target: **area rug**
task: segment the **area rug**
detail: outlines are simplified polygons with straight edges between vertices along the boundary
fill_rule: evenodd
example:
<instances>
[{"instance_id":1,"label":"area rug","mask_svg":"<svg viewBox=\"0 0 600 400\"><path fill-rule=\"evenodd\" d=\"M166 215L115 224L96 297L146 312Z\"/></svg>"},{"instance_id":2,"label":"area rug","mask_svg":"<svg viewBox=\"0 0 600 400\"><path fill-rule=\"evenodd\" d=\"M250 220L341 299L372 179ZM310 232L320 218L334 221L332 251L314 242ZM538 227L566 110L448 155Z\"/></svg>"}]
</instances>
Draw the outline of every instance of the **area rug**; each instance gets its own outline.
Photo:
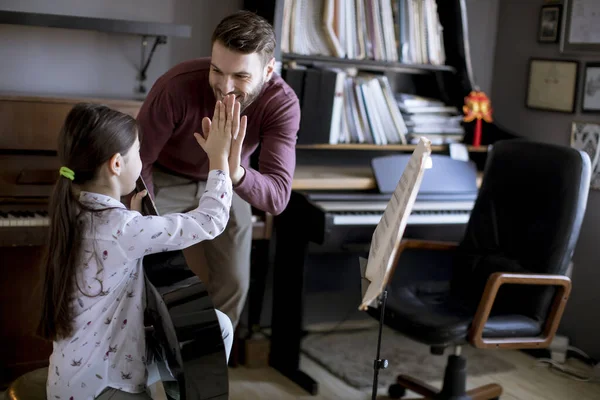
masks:
<instances>
[{"instance_id":1,"label":"area rug","mask_svg":"<svg viewBox=\"0 0 600 400\"><path fill-rule=\"evenodd\" d=\"M319 333L312 333L306 336L302 343L302 351L330 372L355 388L363 390L372 388L373 376L373 365L376 354L378 329L365 329L351 332ZM382 334L381 358L389 360L389 367L379 371L379 387L386 387L395 382L396 375L407 374L429 382L442 380L449 350L442 357L430 354L429 347L402 336L389 328L385 327ZM482 350L467 346L462 346L462 353L467 359L467 369L469 377L509 371L516 368L515 366L495 356L493 352L501 350Z\"/></svg>"}]
</instances>

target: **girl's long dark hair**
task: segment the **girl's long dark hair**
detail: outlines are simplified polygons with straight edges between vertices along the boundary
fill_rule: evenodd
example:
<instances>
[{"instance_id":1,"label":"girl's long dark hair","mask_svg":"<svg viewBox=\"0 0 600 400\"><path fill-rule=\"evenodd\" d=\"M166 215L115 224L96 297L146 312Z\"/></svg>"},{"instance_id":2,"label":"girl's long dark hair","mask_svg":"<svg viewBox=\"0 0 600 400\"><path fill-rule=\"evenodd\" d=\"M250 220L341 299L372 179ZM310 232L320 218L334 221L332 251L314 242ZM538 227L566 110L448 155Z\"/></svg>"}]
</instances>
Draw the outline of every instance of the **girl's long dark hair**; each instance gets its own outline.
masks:
<instances>
[{"instance_id":1,"label":"girl's long dark hair","mask_svg":"<svg viewBox=\"0 0 600 400\"><path fill-rule=\"evenodd\" d=\"M73 311L71 306L76 287L77 266L81 256L81 236L82 226L78 221L79 211L89 209L79 202L75 188L95 178L99 167L117 153L124 156L135 142L138 133L135 118L99 104L80 103L74 106L67 116L59 136L58 145L58 155L62 165L74 171L74 181L59 175L49 205L50 224L47 247L43 261L43 288L41 314L37 334L48 340L57 340L68 337L72 333Z\"/></svg>"}]
</instances>

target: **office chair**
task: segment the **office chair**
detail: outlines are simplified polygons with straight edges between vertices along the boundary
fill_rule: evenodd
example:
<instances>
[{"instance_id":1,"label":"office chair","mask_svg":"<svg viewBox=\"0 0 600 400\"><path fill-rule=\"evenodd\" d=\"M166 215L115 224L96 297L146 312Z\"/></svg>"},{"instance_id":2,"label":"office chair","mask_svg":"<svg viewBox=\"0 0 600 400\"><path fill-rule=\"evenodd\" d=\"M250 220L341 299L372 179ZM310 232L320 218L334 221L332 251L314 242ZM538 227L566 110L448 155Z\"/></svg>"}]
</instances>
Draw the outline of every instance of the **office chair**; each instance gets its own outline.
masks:
<instances>
[{"instance_id":1,"label":"office chair","mask_svg":"<svg viewBox=\"0 0 600 400\"><path fill-rule=\"evenodd\" d=\"M449 355L441 391L410 376L401 375L389 389L390 398L401 398L407 389L431 399L458 400L498 399L502 392L500 384L490 384L466 391L466 358L460 354L460 347L467 344L484 349L534 349L548 347L555 334L571 290L571 281L566 275L578 237L586 207L591 173L591 163L587 154L572 148L516 139L497 142L488 156L481 187L462 240L458 244L409 240L402 241L401 251L422 252L451 251L450 264L444 272L447 276L443 279L430 276L407 282L392 279L387 289L387 302L383 316L385 324L412 339L429 346L433 354L442 355L447 347L454 347L454 354ZM419 275L428 269L440 271L440 265L430 266L423 263L414 267ZM394 275L408 275L400 255ZM380 309L369 308L367 313L379 320Z\"/></svg>"}]
</instances>

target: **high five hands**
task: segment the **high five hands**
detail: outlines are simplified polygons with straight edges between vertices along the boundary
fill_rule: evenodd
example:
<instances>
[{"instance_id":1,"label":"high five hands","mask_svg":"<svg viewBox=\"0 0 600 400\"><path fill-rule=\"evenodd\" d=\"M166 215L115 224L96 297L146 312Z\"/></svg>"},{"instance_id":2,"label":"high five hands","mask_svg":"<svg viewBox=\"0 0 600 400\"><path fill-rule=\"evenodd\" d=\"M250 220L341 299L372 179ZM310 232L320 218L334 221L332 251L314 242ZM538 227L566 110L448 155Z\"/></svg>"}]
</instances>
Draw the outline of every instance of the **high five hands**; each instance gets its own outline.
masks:
<instances>
[{"instance_id":1,"label":"high five hands","mask_svg":"<svg viewBox=\"0 0 600 400\"><path fill-rule=\"evenodd\" d=\"M240 117L241 106L239 102L235 101L235 95L227 95L223 101L217 101L212 121L207 117L203 118L202 123L203 136L196 132L194 135L199 144L207 154L211 163L211 168L222 169L228 169L233 185L238 184L245 175L245 171L241 164L241 153L243 141L246 133L247 121L247 116Z\"/></svg>"}]
</instances>

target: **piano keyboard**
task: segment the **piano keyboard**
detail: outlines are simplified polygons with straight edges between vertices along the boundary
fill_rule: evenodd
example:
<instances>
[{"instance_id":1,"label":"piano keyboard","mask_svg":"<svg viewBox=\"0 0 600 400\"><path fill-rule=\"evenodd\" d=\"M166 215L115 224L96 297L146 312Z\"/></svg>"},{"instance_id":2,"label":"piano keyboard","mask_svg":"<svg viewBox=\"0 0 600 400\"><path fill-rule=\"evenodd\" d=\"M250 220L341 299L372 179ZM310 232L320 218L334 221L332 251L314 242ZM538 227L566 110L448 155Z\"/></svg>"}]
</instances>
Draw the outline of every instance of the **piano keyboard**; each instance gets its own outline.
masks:
<instances>
[{"instance_id":1,"label":"piano keyboard","mask_svg":"<svg viewBox=\"0 0 600 400\"><path fill-rule=\"evenodd\" d=\"M21 227L47 227L49 224L49 220L48 213L43 211L12 211L6 212L0 211L0 228Z\"/></svg>"},{"instance_id":2,"label":"piano keyboard","mask_svg":"<svg viewBox=\"0 0 600 400\"><path fill-rule=\"evenodd\" d=\"M470 201L457 201L455 202L418 202L414 204L411 214L407 220L407 224L414 225L467 224L474 202ZM377 225L381 219L388 202L373 202L369 203L361 202L317 202L316 204L326 212L332 216L332 222L334 226L344 226L353 225L360 226Z\"/></svg>"},{"instance_id":3,"label":"piano keyboard","mask_svg":"<svg viewBox=\"0 0 600 400\"><path fill-rule=\"evenodd\" d=\"M407 220L407 224L412 225L428 225L451 224L466 224L470 216L470 211L413 211ZM339 226L348 225L377 225L381 219L383 213L353 212L341 212L343 213L333 212L333 225Z\"/></svg>"}]
</instances>

